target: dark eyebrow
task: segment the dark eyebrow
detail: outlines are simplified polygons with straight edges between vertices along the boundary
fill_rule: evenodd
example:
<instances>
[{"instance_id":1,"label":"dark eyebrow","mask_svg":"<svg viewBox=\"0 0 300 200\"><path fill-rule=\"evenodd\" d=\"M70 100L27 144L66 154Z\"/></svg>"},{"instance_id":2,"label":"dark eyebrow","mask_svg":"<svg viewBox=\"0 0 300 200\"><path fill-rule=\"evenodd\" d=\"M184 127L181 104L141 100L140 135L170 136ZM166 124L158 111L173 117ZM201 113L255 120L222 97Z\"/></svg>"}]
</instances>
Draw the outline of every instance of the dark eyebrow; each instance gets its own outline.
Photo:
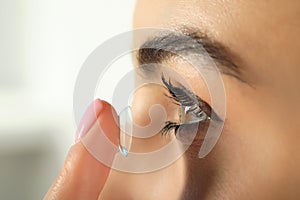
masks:
<instances>
[{"instance_id":1,"label":"dark eyebrow","mask_svg":"<svg viewBox=\"0 0 300 200\"><path fill-rule=\"evenodd\" d=\"M235 63L239 60L238 56L234 55L229 49L219 42L212 40L210 37L198 30L187 29L185 28L183 32L176 32L172 31L168 32L163 32L159 33L152 38L148 39L139 49L137 54L137 58L139 65L155 63L161 63L166 62L180 54L180 55L196 53L204 56L208 54L215 62L219 69L221 73L231 76L237 79L242 82L246 82L242 75L240 66Z\"/></svg>"}]
</instances>

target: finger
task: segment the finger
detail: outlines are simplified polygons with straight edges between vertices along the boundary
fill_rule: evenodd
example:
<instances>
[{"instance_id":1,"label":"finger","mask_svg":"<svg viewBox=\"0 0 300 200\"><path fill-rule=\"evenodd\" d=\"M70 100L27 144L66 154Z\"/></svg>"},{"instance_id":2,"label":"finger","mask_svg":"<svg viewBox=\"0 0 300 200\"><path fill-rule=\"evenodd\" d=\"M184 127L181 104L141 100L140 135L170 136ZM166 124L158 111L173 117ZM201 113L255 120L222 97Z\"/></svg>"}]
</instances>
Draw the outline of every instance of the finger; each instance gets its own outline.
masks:
<instances>
[{"instance_id":1,"label":"finger","mask_svg":"<svg viewBox=\"0 0 300 200\"><path fill-rule=\"evenodd\" d=\"M105 165L100 162L89 152L87 147L79 140L83 141L86 136L90 140L96 142L92 138L97 136L98 126L100 126L102 131L110 140L115 146L118 142L118 127L115 122L112 110L114 111L111 105L103 101L97 100L87 110L82 121L79 126L79 130L76 137L78 142L72 146L69 152L59 175L49 190L44 199L56 200L57 199L61 200L68 199L88 199L90 200L97 199L105 183L111 168ZM113 158L112 156L111 161L112 163ZM90 122L94 120L94 123Z\"/></svg>"}]
</instances>

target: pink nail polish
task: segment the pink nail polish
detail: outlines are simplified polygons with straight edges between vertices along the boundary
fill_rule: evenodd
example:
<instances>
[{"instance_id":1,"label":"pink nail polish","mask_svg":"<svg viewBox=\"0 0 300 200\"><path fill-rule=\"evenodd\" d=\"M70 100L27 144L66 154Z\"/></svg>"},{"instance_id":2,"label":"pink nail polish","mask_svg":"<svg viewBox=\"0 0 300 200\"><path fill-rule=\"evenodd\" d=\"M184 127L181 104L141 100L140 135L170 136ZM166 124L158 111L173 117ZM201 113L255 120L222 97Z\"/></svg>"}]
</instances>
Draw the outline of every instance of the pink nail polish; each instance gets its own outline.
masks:
<instances>
[{"instance_id":1,"label":"pink nail polish","mask_svg":"<svg viewBox=\"0 0 300 200\"><path fill-rule=\"evenodd\" d=\"M88 107L83 116L77 128L76 134L75 137L75 142L77 142L86 135L89 130L91 127L96 121L103 107L102 103L100 99L95 99Z\"/></svg>"}]
</instances>

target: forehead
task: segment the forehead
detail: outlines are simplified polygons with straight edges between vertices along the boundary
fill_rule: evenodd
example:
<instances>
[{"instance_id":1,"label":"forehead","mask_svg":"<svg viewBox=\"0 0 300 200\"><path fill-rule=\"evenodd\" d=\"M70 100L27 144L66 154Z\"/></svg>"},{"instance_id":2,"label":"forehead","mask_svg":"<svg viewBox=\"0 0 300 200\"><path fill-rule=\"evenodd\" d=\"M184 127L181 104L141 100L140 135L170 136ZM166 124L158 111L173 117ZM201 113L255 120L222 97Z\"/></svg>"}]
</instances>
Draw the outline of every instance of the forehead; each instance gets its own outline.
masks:
<instances>
[{"instance_id":1,"label":"forehead","mask_svg":"<svg viewBox=\"0 0 300 200\"><path fill-rule=\"evenodd\" d=\"M206 33L212 38L224 44L231 49L233 53L239 55L247 66L249 76L253 77L254 81L270 81L279 74L282 73L281 66L288 64L292 67L300 64L298 54L300 47L300 41L297 39L300 34L300 1L295 0L283 1L264 1L256 0L252 1L228 0L162 0L138 0L134 17L134 28L147 27L160 27L176 29L183 26L196 27ZM272 70L269 80L264 76L261 76L264 72L269 73L272 66ZM299 70L294 67L292 71Z\"/></svg>"},{"instance_id":2,"label":"forehead","mask_svg":"<svg viewBox=\"0 0 300 200\"><path fill-rule=\"evenodd\" d=\"M291 34L291 30L297 29L298 33L300 28L300 1L296 0L282 1L266 1L254 0L250 1L230 0L154 0L150 1L144 0L137 0L137 3L134 18L134 27L162 27L175 28L179 26L192 26L202 29L207 32L213 37L217 38L222 41L227 42L230 38L237 39L241 37L247 37L251 42L254 38L267 36L271 40L282 35Z\"/></svg>"},{"instance_id":3,"label":"forehead","mask_svg":"<svg viewBox=\"0 0 300 200\"><path fill-rule=\"evenodd\" d=\"M156 26L173 27L179 24L188 24L197 26L201 28L206 28L213 32L213 31L217 31L213 34L220 34L220 28L233 25L237 28L247 27L255 25L261 26L263 24L269 26L276 24L286 25L289 24L295 25L296 22L299 26L300 6L300 2L296 0L278 1L274 0L268 1L254 0L250 1L230 0L209 0L211 1L203 0L154 0L150 1L144 0L137 0L134 24L135 27L144 26ZM217 25L219 27L215 29ZM246 22L251 24L244 23Z\"/></svg>"}]
</instances>

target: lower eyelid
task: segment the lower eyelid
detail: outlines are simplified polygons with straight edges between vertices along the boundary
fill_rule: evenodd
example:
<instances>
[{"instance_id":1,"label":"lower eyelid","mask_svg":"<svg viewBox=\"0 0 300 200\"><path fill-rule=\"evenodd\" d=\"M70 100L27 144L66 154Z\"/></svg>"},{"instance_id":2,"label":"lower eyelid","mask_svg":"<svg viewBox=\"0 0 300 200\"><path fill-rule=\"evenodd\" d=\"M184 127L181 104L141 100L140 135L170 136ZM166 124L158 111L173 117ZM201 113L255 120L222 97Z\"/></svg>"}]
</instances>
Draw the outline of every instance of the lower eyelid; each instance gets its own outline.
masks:
<instances>
[{"instance_id":1,"label":"lower eyelid","mask_svg":"<svg viewBox=\"0 0 300 200\"><path fill-rule=\"evenodd\" d=\"M197 155L203 142L209 125L209 120L198 123L190 124L184 124L179 127L177 132L176 137L178 140L184 144L187 144L192 146L195 148L194 150Z\"/></svg>"},{"instance_id":2,"label":"lower eyelid","mask_svg":"<svg viewBox=\"0 0 300 200\"><path fill-rule=\"evenodd\" d=\"M172 130L175 130L175 135L176 133L176 129L178 129L179 125L178 123L170 121L167 121L165 126L162 128L161 133L163 135L169 135Z\"/></svg>"}]
</instances>

